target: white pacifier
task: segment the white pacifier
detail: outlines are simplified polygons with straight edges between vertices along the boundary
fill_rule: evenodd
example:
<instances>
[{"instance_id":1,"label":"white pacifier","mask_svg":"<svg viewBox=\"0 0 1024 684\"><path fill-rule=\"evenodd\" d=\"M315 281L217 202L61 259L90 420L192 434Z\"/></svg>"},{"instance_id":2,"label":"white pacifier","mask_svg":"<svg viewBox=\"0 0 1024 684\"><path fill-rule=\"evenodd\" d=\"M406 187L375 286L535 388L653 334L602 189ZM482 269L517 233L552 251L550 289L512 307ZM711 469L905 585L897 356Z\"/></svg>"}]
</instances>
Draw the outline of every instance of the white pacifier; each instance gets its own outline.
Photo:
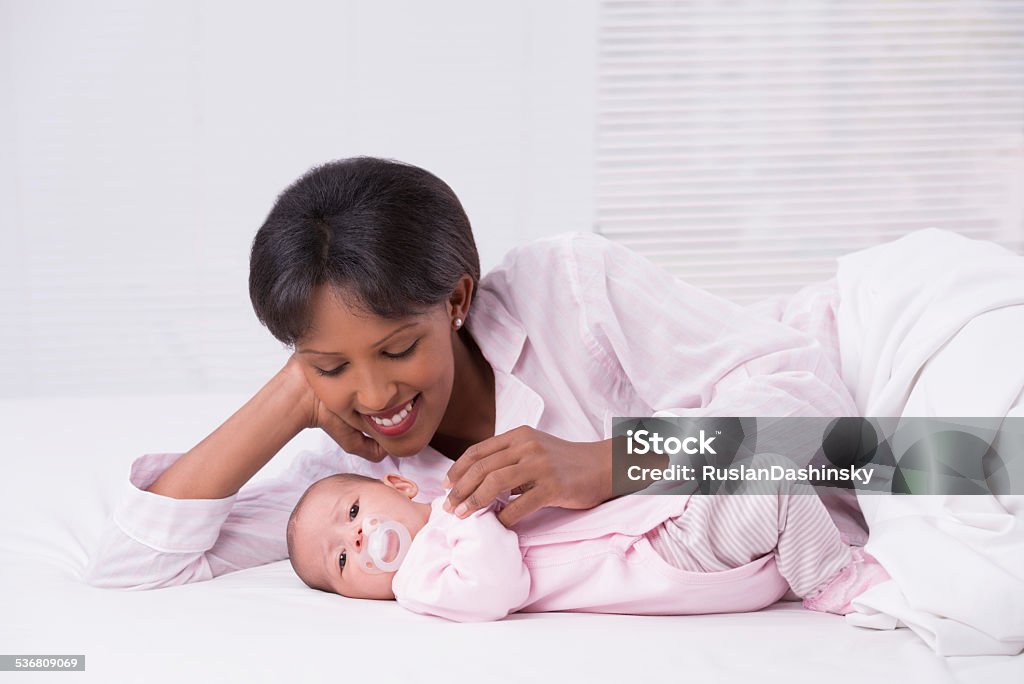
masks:
<instances>
[{"instance_id":1,"label":"white pacifier","mask_svg":"<svg viewBox=\"0 0 1024 684\"><path fill-rule=\"evenodd\" d=\"M364 521L362 530L363 544L357 561L363 571L372 574L376 574L396 571L407 553L411 542L411 534L403 524L380 516L370 516Z\"/></svg>"}]
</instances>

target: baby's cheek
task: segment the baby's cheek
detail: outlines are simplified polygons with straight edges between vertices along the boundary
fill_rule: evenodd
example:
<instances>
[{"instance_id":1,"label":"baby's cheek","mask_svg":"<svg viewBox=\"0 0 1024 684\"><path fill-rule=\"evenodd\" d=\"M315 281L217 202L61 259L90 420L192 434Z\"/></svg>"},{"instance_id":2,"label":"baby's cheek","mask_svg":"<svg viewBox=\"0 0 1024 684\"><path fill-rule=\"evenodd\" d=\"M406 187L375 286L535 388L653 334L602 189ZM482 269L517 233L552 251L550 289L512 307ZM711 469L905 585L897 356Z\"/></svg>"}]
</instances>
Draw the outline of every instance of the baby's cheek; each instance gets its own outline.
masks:
<instances>
[{"instance_id":1,"label":"baby's cheek","mask_svg":"<svg viewBox=\"0 0 1024 684\"><path fill-rule=\"evenodd\" d=\"M392 587L392 582L395 572L387 573L378 576L380 580L379 585L376 589L376 598L384 600L393 600L395 598Z\"/></svg>"}]
</instances>

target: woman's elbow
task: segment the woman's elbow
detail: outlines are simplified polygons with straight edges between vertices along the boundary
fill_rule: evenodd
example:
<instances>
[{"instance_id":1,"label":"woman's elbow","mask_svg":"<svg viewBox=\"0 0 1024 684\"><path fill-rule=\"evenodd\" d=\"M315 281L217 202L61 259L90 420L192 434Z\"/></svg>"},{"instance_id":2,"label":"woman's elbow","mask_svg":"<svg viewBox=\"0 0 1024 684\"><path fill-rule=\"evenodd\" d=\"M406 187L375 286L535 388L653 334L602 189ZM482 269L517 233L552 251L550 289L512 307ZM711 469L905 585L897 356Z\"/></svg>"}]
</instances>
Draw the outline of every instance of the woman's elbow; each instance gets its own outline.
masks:
<instances>
[{"instance_id":1,"label":"woman's elbow","mask_svg":"<svg viewBox=\"0 0 1024 684\"><path fill-rule=\"evenodd\" d=\"M84 583L97 588L129 590L146 590L177 586L194 582L207 580L212 578L208 565L201 559L178 559L165 557L146 560L123 557L97 555L90 559L80 576Z\"/></svg>"}]
</instances>

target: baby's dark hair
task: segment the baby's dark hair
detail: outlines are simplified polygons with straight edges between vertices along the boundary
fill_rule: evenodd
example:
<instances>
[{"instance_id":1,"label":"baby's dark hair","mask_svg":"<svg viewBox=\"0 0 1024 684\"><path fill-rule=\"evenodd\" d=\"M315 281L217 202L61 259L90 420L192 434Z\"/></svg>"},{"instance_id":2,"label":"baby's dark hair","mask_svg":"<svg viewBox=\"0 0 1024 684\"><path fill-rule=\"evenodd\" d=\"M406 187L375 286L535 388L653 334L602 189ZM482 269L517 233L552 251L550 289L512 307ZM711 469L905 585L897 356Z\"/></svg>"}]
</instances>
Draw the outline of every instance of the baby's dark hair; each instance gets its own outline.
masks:
<instances>
[{"instance_id":1,"label":"baby's dark hair","mask_svg":"<svg viewBox=\"0 0 1024 684\"><path fill-rule=\"evenodd\" d=\"M336 482L359 483L381 483L377 479L353 473L340 473L325 477L311 484L302 495L295 506L290 516L287 524L286 539L289 560L294 571L305 584L311 588L326 591L321 587L313 584L297 565L294 559L294 529L301 510L308 496L317 488L330 481Z\"/></svg>"},{"instance_id":2,"label":"baby's dark hair","mask_svg":"<svg viewBox=\"0 0 1024 684\"><path fill-rule=\"evenodd\" d=\"M366 157L337 160L311 169L281 194L253 240L250 261L249 294L257 317L277 339L291 347L310 330L312 297L317 288L326 284L354 298L353 306L390 321L418 314L447 300L462 275L472 276L474 295L480 276L479 258L468 217L453 190L439 178L418 167L391 160Z\"/></svg>"}]
</instances>

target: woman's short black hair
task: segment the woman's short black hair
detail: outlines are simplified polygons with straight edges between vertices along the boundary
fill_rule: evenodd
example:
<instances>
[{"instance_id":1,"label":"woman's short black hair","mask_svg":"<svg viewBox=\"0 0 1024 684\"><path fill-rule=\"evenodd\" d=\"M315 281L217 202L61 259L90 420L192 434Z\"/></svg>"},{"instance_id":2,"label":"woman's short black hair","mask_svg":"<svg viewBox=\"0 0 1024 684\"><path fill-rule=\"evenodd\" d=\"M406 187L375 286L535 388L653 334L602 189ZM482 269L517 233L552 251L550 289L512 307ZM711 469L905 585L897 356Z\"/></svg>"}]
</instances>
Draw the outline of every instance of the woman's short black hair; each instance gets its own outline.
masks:
<instances>
[{"instance_id":1,"label":"woman's short black hair","mask_svg":"<svg viewBox=\"0 0 1024 684\"><path fill-rule=\"evenodd\" d=\"M475 291L480 275L479 257L468 218L453 190L442 180L421 168L392 160L360 157L334 161L311 169L280 195L254 239L251 251L249 285L250 297L257 317L278 340L292 346L307 333L311 324L311 302L315 289L327 284L354 298L353 304L361 310L392 320L420 313L446 300L463 274L472 276Z\"/></svg>"}]
</instances>

